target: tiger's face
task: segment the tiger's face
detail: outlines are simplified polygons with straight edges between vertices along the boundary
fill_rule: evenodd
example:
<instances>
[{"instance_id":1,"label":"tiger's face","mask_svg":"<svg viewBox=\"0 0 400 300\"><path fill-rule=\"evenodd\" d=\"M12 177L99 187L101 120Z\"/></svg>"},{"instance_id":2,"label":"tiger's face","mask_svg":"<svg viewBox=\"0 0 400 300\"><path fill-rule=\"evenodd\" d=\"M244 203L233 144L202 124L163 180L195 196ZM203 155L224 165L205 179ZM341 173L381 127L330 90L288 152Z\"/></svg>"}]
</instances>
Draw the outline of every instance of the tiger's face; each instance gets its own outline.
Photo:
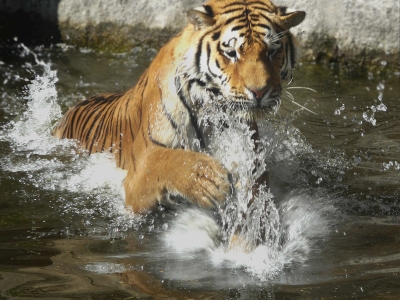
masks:
<instances>
[{"instance_id":1,"label":"tiger's face","mask_svg":"<svg viewBox=\"0 0 400 300\"><path fill-rule=\"evenodd\" d=\"M202 6L187 13L189 22L194 26L195 33L198 37L198 44L194 55L197 81L193 86L200 89L205 89L209 98L220 103L230 109L243 112L247 118L254 118L266 112L276 111L279 106L282 88L282 80L291 80L292 70L296 62L297 50L293 37L288 30L302 22L305 16L305 12L286 13L286 9L277 7L267 0L210 0ZM194 94L200 94L196 90Z\"/></svg>"}]
</instances>

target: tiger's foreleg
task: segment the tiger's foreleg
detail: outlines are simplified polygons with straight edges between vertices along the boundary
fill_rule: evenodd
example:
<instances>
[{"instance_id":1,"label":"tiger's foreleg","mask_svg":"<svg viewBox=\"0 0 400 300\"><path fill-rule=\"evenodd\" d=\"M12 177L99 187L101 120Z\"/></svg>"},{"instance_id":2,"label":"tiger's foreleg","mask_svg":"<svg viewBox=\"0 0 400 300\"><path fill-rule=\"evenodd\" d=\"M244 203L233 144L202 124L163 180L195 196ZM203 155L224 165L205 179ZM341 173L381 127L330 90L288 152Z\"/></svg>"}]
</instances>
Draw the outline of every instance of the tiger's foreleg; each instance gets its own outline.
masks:
<instances>
[{"instance_id":1,"label":"tiger's foreleg","mask_svg":"<svg viewBox=\"0 0 400 300\"><path fill-rule=\"evenodd\" d=\"M266 170L255 180L255 182L252 188L253 195L252 199L251 199L248 204L248 208L253 202L255 197L259 196L258 195L260 186L264 186L268 187L269 185L269 172L270 171ZM250 130L254 131L253 132L252 139L254 143L254 151L257 151L260 142L260 138L258 126L255 120L250 124ZM257 166L258 162L256 160L253 165Z\"/></svg>"},{"instance_id":2,"label":"tiger's foreleg","mask_svg":"<svg viewBox=\"0 0 400 300\"><path fill-rule=\"evenodd\" d=\"M231 193L231 182L229 173L222 165L213 158L205 154L184 150L159 147L152 147L152 149L147 149L129 170L125 180L126 206L131 207L134 212L139 212L150 209L155 208L158 203L162 203L168 195L178 195L183 197L192 203L200 207L209 208L215 207L224 202Z\"/></svg>"},{"instance_id":3,"label":"tiger's foreleg","mask_svg":"<svg viewBox=\"0 0 400 300\"><path fill-rule=\"evenodd\" d=\"M260 191L260 187L269 187L269 171L265 170L255 181L252 187L252 198L248 201L247 206L248 209L246 213L242 213L242 218L245 219L253 218L255 213L252 209L252 205L254 202L255 198L259 196ZM230 238L228 247L231 249L238 248L248 252L252 251L252 247L250 246L246 238L247 233L240 225ZM255 148L254 151L257 151L259 144L259 140L260 140L258 127L255 121L249 124L251 130L254 132L252 136ZM266 242L263 238L258 239L256 245ZM265 235L262 231L259 234L260 237L264 237ZM257 166L258 162L256 160L253 165ZM264 221L260 220L261 224ZM267 205L267 203L264 204Z\"/></svg>"}]
</instances>

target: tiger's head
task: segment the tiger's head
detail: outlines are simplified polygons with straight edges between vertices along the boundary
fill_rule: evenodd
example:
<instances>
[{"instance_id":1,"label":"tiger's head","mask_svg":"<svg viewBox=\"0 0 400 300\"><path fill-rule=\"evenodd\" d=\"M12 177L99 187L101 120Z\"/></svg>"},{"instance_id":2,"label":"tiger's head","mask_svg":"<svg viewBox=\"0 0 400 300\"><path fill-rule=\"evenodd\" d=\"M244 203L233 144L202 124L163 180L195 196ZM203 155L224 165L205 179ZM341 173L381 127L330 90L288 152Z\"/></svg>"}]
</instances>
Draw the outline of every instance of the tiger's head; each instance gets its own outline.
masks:
<instances>
[{"instance_id":1,"label":"tiger's head","mask_svg":"<svg viewBox=\"0 0 400 300\"><path fill-rule=\"evenodd\" d=\"M305 17L305 12L300 11L288 13L286 7L277 7L268 0L209 0L202 6L188 11L187 16L191 33L197 43L186 55L184 71L177 83L179 91L183 86L183 82L192 101L196 102L216 101L231 110L240 112L250 119L257 118L268 112L274 112L279 108L283 80L291 80L297 57L297 44L288 29L301 23Z\"/></svg>"}]
</instances>

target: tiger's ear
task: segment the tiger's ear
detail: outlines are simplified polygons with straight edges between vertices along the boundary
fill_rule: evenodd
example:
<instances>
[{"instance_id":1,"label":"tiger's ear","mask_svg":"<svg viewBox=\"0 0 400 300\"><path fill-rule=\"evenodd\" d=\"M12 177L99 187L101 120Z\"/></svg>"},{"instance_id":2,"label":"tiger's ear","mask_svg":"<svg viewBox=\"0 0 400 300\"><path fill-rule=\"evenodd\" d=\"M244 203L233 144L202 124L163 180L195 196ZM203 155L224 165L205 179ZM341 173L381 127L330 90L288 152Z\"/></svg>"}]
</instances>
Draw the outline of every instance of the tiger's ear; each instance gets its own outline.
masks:
<instances>
[{"instance_id":1,"label":"tiger's ear","mask_svg":"<svg viewBox=\"0 0 400 300\"><path fill-rule=\"evenodd\" d=\"M305 19L306 13L303 11L294 11L296 12L286 13L282 15L278 15L275 20L277 24L283 28L285 30L289 30L289 29L298 25Z\"/></svg>"},{"instance_id":2,"label":"tiger's ear","mask_svg":"<svg viewBox=\"0 0 400 300\"><path fill-rule=\"evenodd\" d=\"M214 25L216 21L213 18L213 14L211 9L209 6L205 7L206 6L202 6L197 8L187 11L187 16L188 22L194 25L195 29L198 30Z\"/></svg>"}]
</instances>

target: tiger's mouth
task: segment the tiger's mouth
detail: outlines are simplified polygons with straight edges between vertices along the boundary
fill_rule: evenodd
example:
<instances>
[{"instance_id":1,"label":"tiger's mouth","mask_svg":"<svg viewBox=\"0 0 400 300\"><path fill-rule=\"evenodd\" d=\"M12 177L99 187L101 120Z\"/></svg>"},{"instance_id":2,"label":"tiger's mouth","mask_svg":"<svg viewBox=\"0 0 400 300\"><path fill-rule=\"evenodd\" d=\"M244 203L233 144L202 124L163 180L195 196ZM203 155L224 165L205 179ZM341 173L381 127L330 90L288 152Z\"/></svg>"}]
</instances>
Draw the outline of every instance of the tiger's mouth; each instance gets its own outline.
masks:
<instances>
[{"instance_id":1,"label":"tiger's mouth","mask_svg":"<svg viewBox=\"0 0 400 300\"><path fill-rule=\"evenodd\" d=\"M278 110L280 106L281 100L280 98L274 98L272 99L268 99L268 101L259 102L255 102L247 99L243 100L244 99L235 99L234 101L230 100L228 104L225 104L226 109L228 109L239 117L247 121L261 120L266 118L268 115L275 114Z\"/></svg>"},{"instance_id":2,"label":"tiger's mouth","mask_svg":"<svg viewBox=\"0 0 400 300\"><path fill-rule=\"evenodd\" d=\"M280 106L281 100L280 95L276 95L272 98L252 99L245 96L226 96L221 93L215 93L215 90L207 89L208 94L213 103L216 104L226 110L237 113L239 116L243 116L248 120L261 118L268 114L275 114Z\"/></svg>"},{"instance_id":3,"label":"tiger's mouth","mask_svg":"<svg viewBox=\"0 0 400 300\"><path fill-rule=\"evenodd\" d=\"M273 109L280 101L280 97L273 97L275 98L266 99L261 101L249 99L241 98L234 98L231 102L234 107L236 107L247 110L251 110L256 109L254 110L263 109Z\"/></svg>"},{"instance_id":4,"label":"tiger's mouth","mask_svg":"<svg viewBox=\"0 0 400 300\"><path fill-rule=\"evenodd\" d=\"M269 115L275 115L277 112L280 106L281 100L280 98L272 98L274 99L269 99L267 103L264 105L259 104L255 105L249 105L240 111L238 111L238 114L245 119L249 121L266 119L265 118Z\"/></svg>"}]
</instances>

